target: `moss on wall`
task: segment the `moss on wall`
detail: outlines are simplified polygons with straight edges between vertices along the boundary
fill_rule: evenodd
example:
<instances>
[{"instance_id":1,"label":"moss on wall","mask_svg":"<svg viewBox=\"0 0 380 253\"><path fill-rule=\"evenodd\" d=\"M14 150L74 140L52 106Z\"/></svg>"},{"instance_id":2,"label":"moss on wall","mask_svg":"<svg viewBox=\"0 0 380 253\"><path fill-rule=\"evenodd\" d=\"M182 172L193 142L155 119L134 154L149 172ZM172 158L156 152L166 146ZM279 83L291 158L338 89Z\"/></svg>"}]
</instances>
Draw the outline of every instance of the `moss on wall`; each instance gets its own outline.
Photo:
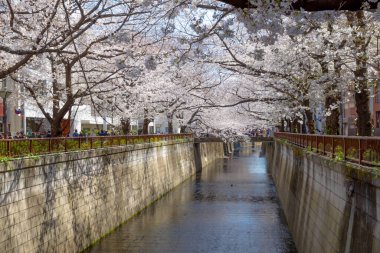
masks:
<instances>
[{"instance_id":1,"label":"moss on wall","mask_svg":"<svg viewBox=\"0 0 380 253\"><path fill-rule=\"evenodd\" d=\"M0 166L0 247L3 251L26 252L78 252L108 233L125 221L172 189L195 173L193 142L171 141L164 144L141 144L137 145L42 156L37 159L30 158L16 159Z\"/></svg>"},{"instance_id":2,"label":"moss on wall","mask_svg":"<svg viewBox=\"0 0 380 253\"><path fill-rule=\"evenodd\" d=\"M377 168L370 168L331 158L325 157L285 142L276 140L275 145L266 145L266 154L271 173L277 188L279 197L292 234L299 252L380 252L380 230L376 230L380 225L377 208L380 204L380 198L376 196L380 193L380 182Z\"/></svg>"}]
</instances>

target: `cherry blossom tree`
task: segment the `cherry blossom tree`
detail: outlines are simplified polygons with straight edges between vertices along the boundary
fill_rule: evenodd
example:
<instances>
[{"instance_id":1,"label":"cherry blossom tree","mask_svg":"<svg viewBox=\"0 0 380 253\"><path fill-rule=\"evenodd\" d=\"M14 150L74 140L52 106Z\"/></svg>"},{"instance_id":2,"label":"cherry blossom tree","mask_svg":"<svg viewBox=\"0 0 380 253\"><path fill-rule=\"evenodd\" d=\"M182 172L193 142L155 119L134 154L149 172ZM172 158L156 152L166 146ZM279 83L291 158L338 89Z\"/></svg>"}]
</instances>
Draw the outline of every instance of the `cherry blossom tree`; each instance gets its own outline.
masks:
<instances>
[{"instance_id":1,"label":"cherry blossom tree","mask_svg":"<svg viewBox=\"0 0 380 253\"><path fill-rule=\"evenodd\" d=\"M289 5L293 9L297 10L302 8L308 11L313 11L336 10L348 10L353 11L360 10L363 5L367 5L372 8L377 8L377 1L375 0L370 1L364 0L327 1L323 0L292 0L270 1L266 1L260 0L262 1L240 0L217 0L219 1L233 6L237 8L256 8L263 4L269 3L274 6L279 5L277 6L285 5L285 6Z\"/></svg>"},{"instance_id":2,"label":"cherry blossom tree","mask_svg":"<svg viewBox=\"0 0 380 253\"><path fill-rule=\"evenodd\" d=\"M315 133L315 115L319 109L323 110L326 134L338 134L342 95L354 86L358 118L357 125L359 135L372 135L369 105L369 84L378 80L379 68L378 44L374 43L379 37L377 1L322 1L297 1L200 0L194 1L109 0L55 1L51 2L0 0L0 21L3 25L0 29L0 79L9 76L21 83L52 126L53 136L62 134L61 123L75 105L91 104L99 115L105 115L116 110L125 133L129 133L131 118L144 118L143 132L147 133L149 121L157 115L166 116L169 124L169 132L173 132L173 122L179 122L181 129L202 132L212 129L215 133L232 132L251 126L288 125L291 131Z\"/></svg>"},{"instance_id":3,"label":"cherry blossom tree","mask_svg":"<svg viewBox=\"0 0 380 253\"><path fill-rule=\"evenodd\" d=\"M61 27L67 27L67 31L70 33L67 39L59 39L54 42L54 49L28 49L21 54L36 55L19 67L19 73L12 74L13 78L21 83L29 93L32 98L51 125L52 135L57 136L62 134L61 122L74 105L85 101L94 103L98 100L103 100L113 92L122 92L124 84L123 77L128 67L125 62L129 56L127 48L137 42L133 41L133 36L142 32L147 28L139 24L144 20L150 20L152 12L144 11L144 5L126 1L118 1L78 2L68 3L60 0L56 9L60 16L51 21L49 35L54 30L60 31ZM38 90L48 88L39 86L41 79L35 72L40 72L47 77L51 84L50 93L41 95ZM48 101L52 101L51 110L46 105ZM81 25L85 26L82 30Z\"/></svg>"},{"instance_id":4,"label":"cherry blossom tree","mask_svg":"<svg viewBox=\"0 0 380 253\"><path fill-rule=\"evenodd\" d=\"M0 29L1 40L0 47L0 78L3 78L10 74L15 72L26 64L35 56L44 53L59 53L69 51L68 47L72 47L75 40L91 29L99 29L99 23L105 24L120 25L126 18L131 16L130 10L137 6L131 1L107 1L103 0L65 1L55 0L52 2L48 1L36 0L17 1L9 0L2 0L0 3L0 21L2 25Z\"/></svg>"},{"instance_id":5,"label":"cherry blossom tree","mask_svg":"<svg viewBox=\"0 0 380 253\"><path fill-rule=\"evenodd\" d=\"M309 82L306 87L310 86L310 81L315 86L323 86L324 94L326 133L339 134L339 113L340 95L348 89L348 83L355 83L357 88L355 94L358 111L358 130L360 135L371 135L369 100L367 58L371 40L376 32L377 14L365 12L359 8L376 8L376 1L360 2L360 6L353 2L347 1L338 12L326 12L312 13L303 11L290 13L295 15L285 15L287 7L300 10L301 5L295 6L296 2L289 5L277 6L265 1L257 1L249 6L253 10L235 11L226 6L208 1L198 1L197 8L214 11L213 22L204 22L205 18L197 18L193 29L196 33L190 41L190 47L201 41L208 41L205 43L213 43L210 37L219 37L235 63L229 63L225 60L218 62L232 70L237 71L237 65L240 73L255 75L261 75L261 79L267 78L271 74L271 79L277 81L287 78L279 77L280 72L268 70L266 66L255 66L247 57L247 50L239 50L239 43L244 40L239 38L243 38L251 44L257 43L257 38L264 47L278 44L281 38L286 37L294 42L291 47L295 51L303 54L304 59L310 62L308 71L294 65L294 71L291 78L309 72L309 77L304 80ZM309 108L306 112L311 133L313 126L310 104L315 104L315 101L308 101L309 92L307 88L301 97L305 98L299 106ZM335 9L333 5L322 5L314 9L306 6L312 2L303 1L305 7L312 11ZM293 80L280 89L288 92L290 87L298 83ZM247 30L245 35L241 37L239 22L242 22ZM225 38L231 37L239 42L229 45ZM342 10L353 10L357 12L342 12ZM287 59L286 55L282 55L282 59ZM287 50L281 46L279 50ZM311 86L312 90L317 90Z\"/></svg>"}]
</instances>

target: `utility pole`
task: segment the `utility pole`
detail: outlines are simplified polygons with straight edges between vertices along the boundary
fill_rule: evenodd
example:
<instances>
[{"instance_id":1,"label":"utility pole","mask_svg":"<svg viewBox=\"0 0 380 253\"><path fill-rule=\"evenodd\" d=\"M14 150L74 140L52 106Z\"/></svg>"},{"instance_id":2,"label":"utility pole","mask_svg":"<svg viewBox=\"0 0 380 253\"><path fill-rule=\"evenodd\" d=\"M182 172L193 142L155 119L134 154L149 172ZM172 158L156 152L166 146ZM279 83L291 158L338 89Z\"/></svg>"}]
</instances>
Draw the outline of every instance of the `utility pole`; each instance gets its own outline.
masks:
<instances>
[{"instance_id":1,"label":"utility pole","mask_svg":"<svg viewBox=\"0 0 380 253\"><path fill-rule=\"evenodd\" d=\"M3 79L2 82L2 86L0 90L0 96L3 100L3 128L4 138L7 138L8 134L8 130L7 113L7 99L10 95L12 93L9 89L8 91L7 83L6 79Z\"/></svg>"}]
</instances>

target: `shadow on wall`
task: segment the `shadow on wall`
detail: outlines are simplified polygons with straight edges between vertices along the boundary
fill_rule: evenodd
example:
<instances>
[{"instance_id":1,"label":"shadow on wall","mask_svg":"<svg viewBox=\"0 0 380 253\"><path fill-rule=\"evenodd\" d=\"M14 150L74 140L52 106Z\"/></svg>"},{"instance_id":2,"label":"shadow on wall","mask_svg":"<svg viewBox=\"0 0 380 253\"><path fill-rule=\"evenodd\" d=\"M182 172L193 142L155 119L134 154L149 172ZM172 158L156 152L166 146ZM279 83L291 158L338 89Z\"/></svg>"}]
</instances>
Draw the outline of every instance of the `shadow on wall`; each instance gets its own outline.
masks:
<instances>
[{"instance_id":1,"label":"shadow on wall","mask_svg":"<svg viewBox=\"0 0 380 253\"><path fill-rule=\"evenodd\" d=\"M355 253L370 252L380 252L380 229L374 229L380 227L380 217L379 213L380 205L380 180L374 169L344 162L336 161L327 157L323 157L287 143L277 141L273 143L269 143L264 145L269 168L276 186L277 190L287 221L298 251L314 253L327 252L351 252Z\"/></svg>"},{"instance_id":2,"label":"shadow on wall","mask_svg":"<svg viewBox=\"0 0 380 253\"><path fill-rule=\"evenodd\" d=\"M196 172L200 172L202 170L202 166L201 151L201 143L194 143L194 156L195 162Z\"/></svg>"}]
</instances>

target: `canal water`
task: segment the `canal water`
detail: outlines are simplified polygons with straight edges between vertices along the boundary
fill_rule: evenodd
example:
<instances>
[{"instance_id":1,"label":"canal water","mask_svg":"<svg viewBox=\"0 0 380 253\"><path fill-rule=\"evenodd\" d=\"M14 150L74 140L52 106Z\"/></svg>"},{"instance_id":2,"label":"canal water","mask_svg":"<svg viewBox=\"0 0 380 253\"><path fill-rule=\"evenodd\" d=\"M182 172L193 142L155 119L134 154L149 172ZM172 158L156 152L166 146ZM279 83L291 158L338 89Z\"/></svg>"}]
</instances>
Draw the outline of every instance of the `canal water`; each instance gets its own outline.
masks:
<instances>
[{"instance_id":1,"label":"canal water","mask_svg":"<svg viewBox=\"0 0 380 253\"><path fill-rule=\"evenodd\" d=\"M233 159L220 159L189 180L179 186L112 233L86 252L91 253L99 253L140 252L144 253L157 252L181 253L206 252L242 252L273 253L278 252L285 253L296 252L295 246L287 227L277 196L274 184L267 171L265 158L260 156L259 151L246 148L234 153Z\"/></svg>"}]
</instances>

